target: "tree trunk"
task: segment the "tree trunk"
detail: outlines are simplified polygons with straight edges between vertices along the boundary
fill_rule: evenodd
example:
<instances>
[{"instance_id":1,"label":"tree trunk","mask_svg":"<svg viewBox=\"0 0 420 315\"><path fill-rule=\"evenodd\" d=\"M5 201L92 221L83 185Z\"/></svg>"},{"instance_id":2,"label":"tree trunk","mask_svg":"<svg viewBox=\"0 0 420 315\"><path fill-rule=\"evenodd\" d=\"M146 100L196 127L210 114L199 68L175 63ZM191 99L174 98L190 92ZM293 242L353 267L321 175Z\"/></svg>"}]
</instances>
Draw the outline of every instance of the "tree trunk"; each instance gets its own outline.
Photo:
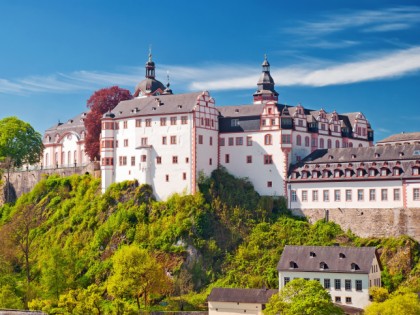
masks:
<instances>
[{"instance_id":1,"label":"tree trunk","mask_svg":"<svg viewBox=\"0 0 420 315\"><path fill-rule=\"evenodd\" d=\"M138 308L138 311L140 315L140 301L138 293L136 296L136 300Z\"/></svg>"}]
</instances>

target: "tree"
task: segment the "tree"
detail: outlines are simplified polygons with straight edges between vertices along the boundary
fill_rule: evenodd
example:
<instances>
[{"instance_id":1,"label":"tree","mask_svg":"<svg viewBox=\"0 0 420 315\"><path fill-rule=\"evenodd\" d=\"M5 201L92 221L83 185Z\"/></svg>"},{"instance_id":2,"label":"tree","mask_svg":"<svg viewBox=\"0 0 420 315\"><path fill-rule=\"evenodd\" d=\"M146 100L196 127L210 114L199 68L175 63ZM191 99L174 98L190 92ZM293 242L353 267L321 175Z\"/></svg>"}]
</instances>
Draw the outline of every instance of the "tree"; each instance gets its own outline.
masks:
<instances>
[{"instance_id":1,"label":"tree","mask_svg":"<svg viewBox=\"0 0 420 315\"><path fill-rule=\"evenodd\" d=\"M325 290L319 282L314 280L294 279L285 286L279 293L272 296L264 311L264 315L274 315L278 314L283 315L327 315L344 314L341 309L334 305L332 302L330 294Z\"/></svg>"},{"instance_id":2,"label":"tree","mask_svg":"<svg viewBox=\"0 0 420 315\"><path fill-rule=\"evenodd\" d=\"M111 87L98 90L94 92L87 102L87 106L90 110L87 115L85 121L86 134L85 143L85 150L91 160L99 159L100 151L99 141L101 130L101 118L105 113L114 109L119 102L126 100L133 99L130 91L120 88L116 85Z\"/></svg>"},{"instance_id":3,"label":"tree","mask_svg":"<svg viewBox=\"0 0 420 315\"><path fill-rule=\"evenodd\" d=\"M16 117L8 117L0 120L0 159L1 165L0 167L7 170L6 202L11 202L10 193L10 184L9 182L10 170L15 167L20 167L25 164L34 164L40 161L43 150L42 136L34 130L30 124L20 120Z\"/></svg>"},{"instance_id":4,"label":"tree","mask_svg":"<svg viewBox=\"0 0 420 315\"><path fill-rule=\"evenodd\" d=\"M410 292L406 289L401 289L391 294L390 298L381 303L377 302L374 302L365 309L365 315L391 315L398 314L411 315L415 315L420 314L420 302L416 293Z\"/></svg>"},{"instance_id":5,"label":"tree","mask_svg":"<svg viewBox=\"0 0 420 315\"><path fill-rule=\"evenodd\" d=\"M150 294L163 294L169 291L171 284L170 280L167 276L162 266L145 249L141 249L134 245L129 245L121 248L113 257L113 273L108 282L108 288L111 294L115 297L123 297L135 298L139 311L140 309L140 298L144 296L144 303L147 307Z\"/></svg>"}]
</instances>

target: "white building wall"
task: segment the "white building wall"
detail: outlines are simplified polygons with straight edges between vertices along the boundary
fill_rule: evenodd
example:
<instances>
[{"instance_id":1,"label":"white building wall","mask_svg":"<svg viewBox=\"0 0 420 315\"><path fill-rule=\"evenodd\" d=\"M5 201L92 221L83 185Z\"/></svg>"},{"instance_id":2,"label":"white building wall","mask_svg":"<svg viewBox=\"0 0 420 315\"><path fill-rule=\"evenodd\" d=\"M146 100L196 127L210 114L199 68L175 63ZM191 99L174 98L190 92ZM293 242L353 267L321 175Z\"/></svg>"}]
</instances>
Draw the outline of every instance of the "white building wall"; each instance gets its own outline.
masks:
<instances>
[{"instance_id":1,"label":"white building wall","mask_svg":"<svg viewBox=\"0 0 420 315\"><path fill-rule=\"evenodd\" d=\"M209 315L220 315L243 314L249 314L262 315L262 304L254 303L250 303L228 302L212 302L208 302Z\"/></svg>"},{"instance_id":2,"label":"white building wall","mask_svg":"<svg viewBox=\"0 0 420 315\"><path fill-rule=\"evenodd\" d=\"M284 278L289 276L290 280L297 278L306 278L310 280L320 279L320 283L324 286L324 279L330 279L331 288L327 290L330 294L333 302L335 302L337 297L341 297L341 304L359 308L363 308L369 304L369 279L368 274L342 273L312 272L283 271L279 273L279 287L281 290L284 286ZM362 280L362 291L356 291L356 280ZM341 289L336 291L335 287L335 279L341 279ZM351 290L345 290L345 280L351 280ZM351 297L351 303L346 303L346 297Z\"/></svg>"},{"instance_id":3,"label":"white building wall","mask_svg":"<svg viewBox=\"0 0 420 315\"><path fill-rule=\"evenodd\" d=\"M407 186L405 187L406 193L406 207L409 208L420 208L420 198L414 194L415 190L419 191L420 194L420 179L418 180L407 180L405 185Z\"/></svg>"}]
</instances>

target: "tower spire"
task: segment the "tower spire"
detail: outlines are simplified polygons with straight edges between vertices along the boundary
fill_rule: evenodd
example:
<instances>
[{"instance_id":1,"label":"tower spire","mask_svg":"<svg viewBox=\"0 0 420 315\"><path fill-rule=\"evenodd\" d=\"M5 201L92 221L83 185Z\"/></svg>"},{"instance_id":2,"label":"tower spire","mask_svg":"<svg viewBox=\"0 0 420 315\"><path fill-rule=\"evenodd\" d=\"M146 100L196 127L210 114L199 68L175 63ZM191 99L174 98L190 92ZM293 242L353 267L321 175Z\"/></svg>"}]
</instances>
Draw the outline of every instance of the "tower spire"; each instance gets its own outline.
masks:
<instances>
[{"instance_id":1,"label":"tower spire","mask_svg":"<svg viewBox=\"0 0 420 315\"><path fill-rule=\"evenodd\" d=\"M259 104L264 103L269 101L273 101L278 102L278 94L274 88L275 83L270 73L270 65L267 58L267 54L264 54L264 60L262 64L262 72L259 79L257 83L257 91L253 94L254 100L254 104Z\"/></svg>"}]
</instances>

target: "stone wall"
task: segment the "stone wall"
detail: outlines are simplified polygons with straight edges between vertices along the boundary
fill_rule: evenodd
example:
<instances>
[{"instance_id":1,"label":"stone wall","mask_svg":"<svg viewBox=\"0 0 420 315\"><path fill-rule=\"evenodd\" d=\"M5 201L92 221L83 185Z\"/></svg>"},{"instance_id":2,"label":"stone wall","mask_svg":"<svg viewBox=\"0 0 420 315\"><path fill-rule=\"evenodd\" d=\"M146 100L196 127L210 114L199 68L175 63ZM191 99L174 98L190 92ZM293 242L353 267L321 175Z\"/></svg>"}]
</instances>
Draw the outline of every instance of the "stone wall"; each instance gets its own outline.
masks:
<instances>
[{"instance_id":1,"label":"stone wall","mask_svg":"<svg viewBox=\"0 0 420 315\"><path fill-rule=\"evenodd\" d=\"M69 176L75 174L83 174L88 173L98 178L100 177L100 167L98 162L93 162L83 166L60 168L39 169L35 170L24 170L12 172L10 174L10 179L11 189L14 190L15 194L17 198L23 194L30 192L35 185L41 180L43 176L48 176L54 174L58 174L62 176ZM5 172L2 176L2 181L0 189L0 205L4 204L5 198L5 185L7 181L7 175Z\"/></svg>"},{"instance_id":2,"label":"stone wall","mask_svg":"<svg viewBox=\"0 0 420 315\"><path fill-rule=\"evenodd\" d=\"M396 236L405 234L410 236L420 242L420 208L411 208L405 209L401 208L389 209L342 209L338 208L330 209L323 209L291 210L294 214L307 217L310 222L314 222L321 219L325 218L326 210L328 210L329 216L329 221L335 222L341 226L344 231L350 230L357 235L363 237L383 237Z\"/></svg>"}]
</instances>

